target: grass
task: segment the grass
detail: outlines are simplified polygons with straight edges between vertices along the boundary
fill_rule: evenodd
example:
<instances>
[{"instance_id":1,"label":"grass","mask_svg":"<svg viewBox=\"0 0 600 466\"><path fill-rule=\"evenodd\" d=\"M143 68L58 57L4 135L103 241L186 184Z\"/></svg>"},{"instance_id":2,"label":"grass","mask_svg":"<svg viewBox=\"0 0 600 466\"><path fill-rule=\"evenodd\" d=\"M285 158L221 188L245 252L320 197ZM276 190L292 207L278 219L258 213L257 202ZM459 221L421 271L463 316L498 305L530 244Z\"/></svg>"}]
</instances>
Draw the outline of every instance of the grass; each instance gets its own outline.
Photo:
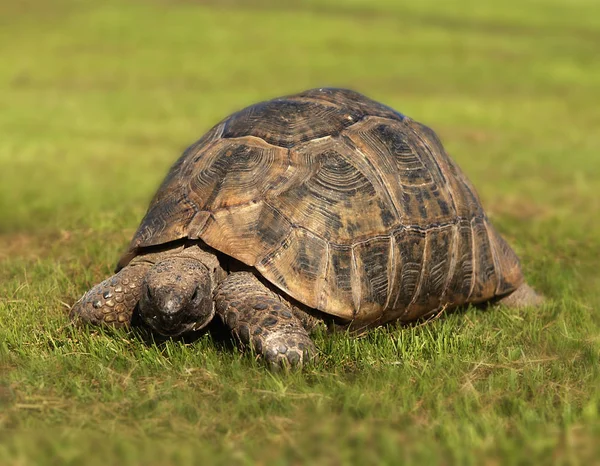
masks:
<instances>
[{"instance_id":1,"label":"grass","mask_svg":"<svg viewBox=\"0 0 600 466\"><path fill-rule=\"evenodd\" d=\"M600 5L586 0L475 2L315 1L176 1L0 0L0 373L0 464L387 464L435 462L445 464L600 464L600 271L600 147L598 102L600 98ZM519 311L504 308L453 313L422 327L381 329L359 340L341 334L316 336L323 360L301 373L273 374L216 333L192 343L173 341L151 346L134 334L72 329L66 309L89 287L107 276L133 233L158 183L181 151L224 115L258 100L326 84L357 89L435 128L452 154L477 187L492 220L520 255L529 281L550 299L544 307Z\"/></svg>"}]
</instances>

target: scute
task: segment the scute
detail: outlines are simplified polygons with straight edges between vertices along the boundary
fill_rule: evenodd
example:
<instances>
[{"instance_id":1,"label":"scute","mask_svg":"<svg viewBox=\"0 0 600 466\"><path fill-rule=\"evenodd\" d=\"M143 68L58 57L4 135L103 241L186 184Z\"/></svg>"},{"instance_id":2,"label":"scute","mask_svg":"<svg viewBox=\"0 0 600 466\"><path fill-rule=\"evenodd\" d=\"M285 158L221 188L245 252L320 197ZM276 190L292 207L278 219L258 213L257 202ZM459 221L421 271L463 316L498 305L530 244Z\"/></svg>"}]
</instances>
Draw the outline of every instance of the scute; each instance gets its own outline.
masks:
<instances>
[{"instance_id":1,"label":"scute","mask_svg":"<svg viewBox=\"0 0 600 466\"><path fill-rule=\"evenodd\" d=\"M304 169L299 170L299 176L292 175L285 190L275 194L267 194L267 199L270 205L282 212L295 224L303 227L329 241L339 244L350 244L359 237L367 237L377 234L385 234L394 224L396 217L381 195L381 187L373 177L364 173L354 162L352 152L333 139L327 139L314 144L304 146L298 151L292 151L291 157L293 166L292 173L298 166L311 168L307 173ZM369 211L369 215L360 216L355 213Z\"/></svg>"},{"instance_id":2,"label":"scute","mask_svg":"<svg viewBox=\"0 0 600 466\"><path fill-rule=\"evenodd\" d=\"M316 89L310 91L253 105L233 115L227 120L222 137L233 138L248 136L256 136L276 146L289 148L301 143L327 136L335 135L368 115L378 115L401 120L403 116L384 106L351 91L324 89Z\"/></svg>"},{"instance_id":3,"label":"scute","mask_svg":"<svg viewBox=\"0 0 600 466\"><path fill-rule=\"evenodd\" d=\"M473 186L446 153L434 131L385 106L352 91L340 89L315 89L254 105L226 118L183 154L163 182L119 267L123 267L140 249L184 238L201 240L213 248L255 268L265 278L297 301L364 326L396 319L408 321L449 306L486 300L512 292L523 281L516 255L488 221Z\"/></svg>"}]
</instances>

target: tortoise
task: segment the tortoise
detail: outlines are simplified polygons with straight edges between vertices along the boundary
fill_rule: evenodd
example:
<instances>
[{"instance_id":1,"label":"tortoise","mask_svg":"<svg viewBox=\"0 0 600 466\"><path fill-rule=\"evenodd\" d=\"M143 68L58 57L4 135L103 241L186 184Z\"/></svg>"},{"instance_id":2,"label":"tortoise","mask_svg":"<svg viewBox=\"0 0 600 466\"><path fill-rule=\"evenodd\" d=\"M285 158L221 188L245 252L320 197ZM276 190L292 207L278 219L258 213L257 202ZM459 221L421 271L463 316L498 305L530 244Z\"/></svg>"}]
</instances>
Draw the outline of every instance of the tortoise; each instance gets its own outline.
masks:
<instances>
[{"instance_id":1,"label":"tortoise","mask_svg":"<svg viewBox=\"0 0 600 466\"><path fill-rule=\"evenodd\" d=\"M170 337L204 328L216 313L244 346L252 348L274 366L301 365L317 354L309 333L321 322L358 332L394 321L403 323L431 317L443 310L470 304L499 301L511 306L538 305L543 298L525 283L517 255L491 224L471 183L444 149L434 131L387 106L347 89L320 88L252 105L222 120L182 154L162 183L113 276L93 287L71 309L72 318L94 325L129 326L135 314L154 331Z\"/></svg>"}]
</instances>

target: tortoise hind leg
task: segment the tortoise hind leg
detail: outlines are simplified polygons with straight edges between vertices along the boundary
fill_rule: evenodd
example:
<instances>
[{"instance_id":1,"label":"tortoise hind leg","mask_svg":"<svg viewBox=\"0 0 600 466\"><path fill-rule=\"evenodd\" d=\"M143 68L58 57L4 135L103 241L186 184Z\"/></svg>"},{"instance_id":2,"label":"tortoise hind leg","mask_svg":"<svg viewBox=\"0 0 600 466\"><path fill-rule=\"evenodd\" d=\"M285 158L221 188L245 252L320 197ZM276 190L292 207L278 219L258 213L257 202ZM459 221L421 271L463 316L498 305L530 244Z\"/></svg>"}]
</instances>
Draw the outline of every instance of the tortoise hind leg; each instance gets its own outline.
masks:
<instances>
[{"instance_id":1,"label":"tortoise hind leg","mask_svg":"<svg viewBox=\"0 0 600 466\"><path fill-rule=\"evenodd\" d=\"M238 272L230 275L218 286L215 294L216 312L242 343L251 347L265 358L269 365L274 368L293 366L300 366L316 356L316 348L299 318L295 316L288 304L281 300L278 295L267 288L252 274L248 272Z\"/></svg>"},{"instance_id":2,"label":"tortoise hind leg","mask_svg":"<svg viewBox=\"0 0 600 466\"><path fill-rule=\"evenodd\" d=\"M541 305L545 302L545 298L539 294L531 287L527 283L523 283L520 287L510 294L499 299L497 303L513 308L534 307Z\"/></svg>"},{"instance_id":3,"label":"tortoise hind leg","mask_svg":"<svg viewBox=\"0 0 600 466\"><path fill-rule=\"evenodd\" d=\"M71 308L70 316L74 321L93 325L106 325L114 327L126 327L130 325L135 307L140 299L142 281L152 264L143 262L127 266L116 274L96 285L84 294Z\"/></svg>"}]
</instances>

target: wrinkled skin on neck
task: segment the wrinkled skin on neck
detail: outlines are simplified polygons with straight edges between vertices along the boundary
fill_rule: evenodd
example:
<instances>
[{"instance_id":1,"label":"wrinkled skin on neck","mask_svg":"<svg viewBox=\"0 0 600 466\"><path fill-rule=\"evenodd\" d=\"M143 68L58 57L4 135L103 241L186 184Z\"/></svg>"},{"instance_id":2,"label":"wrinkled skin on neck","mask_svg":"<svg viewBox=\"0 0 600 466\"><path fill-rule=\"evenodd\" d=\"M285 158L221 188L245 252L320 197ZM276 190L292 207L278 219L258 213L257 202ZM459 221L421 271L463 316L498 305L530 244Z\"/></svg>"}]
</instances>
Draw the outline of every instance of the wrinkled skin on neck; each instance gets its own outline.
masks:
<instances>
[{"instance_id":1,"label":"wrinkled skin on neck","mask_svg":"<svg viewBox=\"0 0 600 466\"><path fill-rule=\"evenodd\" d=\"M142 284L142 291L139 303L140 317L147 325L160 334L171 337L203 328L211 321L215 313L215 309L212 296L213 290L213 281L210 271L202 261L189 257L172 257L163 260L154 265L146 275Z\"/></svg>"}]
</instances>

